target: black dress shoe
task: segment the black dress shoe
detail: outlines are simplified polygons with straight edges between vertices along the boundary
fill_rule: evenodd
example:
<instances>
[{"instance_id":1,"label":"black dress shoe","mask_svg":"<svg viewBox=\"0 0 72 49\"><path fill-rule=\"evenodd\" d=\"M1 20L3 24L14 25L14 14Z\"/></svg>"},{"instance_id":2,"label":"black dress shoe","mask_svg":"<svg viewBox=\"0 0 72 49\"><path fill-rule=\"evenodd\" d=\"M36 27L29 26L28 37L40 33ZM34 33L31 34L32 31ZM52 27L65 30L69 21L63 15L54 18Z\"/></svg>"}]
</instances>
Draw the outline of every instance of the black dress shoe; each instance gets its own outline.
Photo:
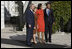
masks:
<instances>
[{"instance_id":1,"label":"black dress shoe","mask_svg":"<svg viewBox=\"0 0 72 49\"><path fill-rule=\"evenodd\" d=\"M48 39L45 41L48 42Z\"/></svg>"},{"instance_id":2,"label":"black dress shoe","mask_svg":"<svg viewBox=\"0 0 72 49\"><path fill-rule=\"evenodd\" d=\"M36 45L38 43L33 42L32 43Z\"/></svg>"},{"instance_id":3,"label":"black dress shoe","mask_svg":"<svg viewBox=\"0 0 72 49\"><path fill-rule=\"evenodd\" d=\"M53 41L49 40L50 43Z\"/></svg>"},{"instance_id":4,"label":"black dress shoe","mask_svg":"<svg viewBox=\"0 0 72 49\"><path fill-rule=\"evenodd\" d=\"M32 44L28 44L26 43L27 46L32 46Z\"/></svg>"}]
</instances>

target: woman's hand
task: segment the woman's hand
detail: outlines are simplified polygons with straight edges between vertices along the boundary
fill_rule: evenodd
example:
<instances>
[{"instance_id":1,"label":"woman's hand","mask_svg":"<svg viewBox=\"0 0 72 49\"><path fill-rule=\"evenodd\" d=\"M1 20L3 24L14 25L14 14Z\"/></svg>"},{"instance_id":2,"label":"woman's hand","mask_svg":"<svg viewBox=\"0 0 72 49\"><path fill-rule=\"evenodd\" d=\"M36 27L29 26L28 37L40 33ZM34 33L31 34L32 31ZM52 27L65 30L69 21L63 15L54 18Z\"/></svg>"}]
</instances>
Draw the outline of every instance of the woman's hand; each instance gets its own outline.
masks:
<instances>
[{"instance_id":1,"label":"woman's hand","mask_svg":"<svg viewBox=\"0 0 72 49\"><path fill-rule=\"evenodd\" d=\"M38 26L37 24L37 28L38 30Z\"/></svg>"},{"instance_id":2,"label":"woman's hand","mask_svg":"<svg viewBox=\"0 0 72 49\"><path fill-rule=\"evenodd\" d=\"M36 29L36 27L33 28Z\"/></svg>"},{"instance_id":3,"label":"woman's hand","mask_svg":"<svg viewBox=\"0 0 72 49\"><path fill-rule=\"evenodd\" d=\"M55 22L52 23L55 25Z\"/></svg>"},{"instance_id":4,"label":"woman's hand","mask_svg":"<svg viewBox=\"0 0 72 49\"><path fill-rule=\"evenodd\" d=\"M31 25L29 24L30 29L31 27Z\"/></svg>"}]
</instances>

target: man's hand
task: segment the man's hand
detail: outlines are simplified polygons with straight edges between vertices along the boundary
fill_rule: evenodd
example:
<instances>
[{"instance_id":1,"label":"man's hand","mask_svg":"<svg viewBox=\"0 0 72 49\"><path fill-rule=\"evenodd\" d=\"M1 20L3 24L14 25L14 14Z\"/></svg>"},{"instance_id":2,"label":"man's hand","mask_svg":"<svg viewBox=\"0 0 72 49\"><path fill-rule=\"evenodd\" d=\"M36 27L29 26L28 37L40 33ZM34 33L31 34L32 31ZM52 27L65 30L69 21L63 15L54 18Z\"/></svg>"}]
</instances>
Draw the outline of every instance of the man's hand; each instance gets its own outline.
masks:
<instances>
[{"instance_id":1,"label":"man's hand","mask_svg":"<svg viewBox=\"0 0 72 49\"><path fill-rule=\"evenodd\" d=\"M52 23L55 25L55 22Z\"/></svg>"},{"instance_id":2,"label":"man's hand","mask_svg":"<svg viewBox=\"0 0 72 49\"><path fill-rule=\"evenodd\" d=\"M31 27L31 25L29 24L30 29Z\"/></svg>"}]
</instances>

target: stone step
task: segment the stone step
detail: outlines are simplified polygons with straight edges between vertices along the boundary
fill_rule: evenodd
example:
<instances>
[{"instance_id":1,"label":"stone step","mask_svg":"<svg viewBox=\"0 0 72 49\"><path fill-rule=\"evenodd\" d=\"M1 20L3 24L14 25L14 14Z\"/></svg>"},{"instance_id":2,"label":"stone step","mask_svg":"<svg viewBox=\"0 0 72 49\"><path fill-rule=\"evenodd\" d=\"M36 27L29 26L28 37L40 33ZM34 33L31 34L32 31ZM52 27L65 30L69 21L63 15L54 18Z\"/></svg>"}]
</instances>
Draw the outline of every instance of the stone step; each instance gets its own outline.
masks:
<instances>
[{"instance_id":1,"label":"stone step","mask_svg":"<svg viewBox=\"0 0 72 49\"><path fill-rule=\"evenodd\" d=\"M1 29L1 32L5 32L12 33L14 32L13 27L14 26L8 26L8 25L3 29ZM16 31L17 33L20 32L26 32L26 26L24 25L23 31Z\"/></svg>"}]
</instances>

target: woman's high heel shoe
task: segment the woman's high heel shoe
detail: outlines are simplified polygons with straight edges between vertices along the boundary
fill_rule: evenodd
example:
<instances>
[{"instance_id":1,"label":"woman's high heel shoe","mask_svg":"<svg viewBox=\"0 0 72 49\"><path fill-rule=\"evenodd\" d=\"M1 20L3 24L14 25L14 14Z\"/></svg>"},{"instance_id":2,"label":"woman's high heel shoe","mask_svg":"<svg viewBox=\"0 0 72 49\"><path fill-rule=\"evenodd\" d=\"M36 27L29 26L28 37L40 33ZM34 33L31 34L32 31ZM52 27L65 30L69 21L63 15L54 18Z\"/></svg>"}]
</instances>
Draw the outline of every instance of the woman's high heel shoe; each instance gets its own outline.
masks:
<instances>
[{"instance_id":1,"label":"woman's high heel shoe","mask_svg":"<svg viewBox=\"0 0 72 49\"><path fill-rule=\"evenodd\" d=\"M42 43L45 44L45 41L43 39Z\"/></svg>"},{"instance_id":2,"label":"woman's high heel shoe","mask_svg":"<svg viewBox=\"0 0 72 49\"><path fill-rule=\"evenodd\" d=\"M37 44L37 42L35 41L32 43Z\"/></svg>"}]
</instances>

